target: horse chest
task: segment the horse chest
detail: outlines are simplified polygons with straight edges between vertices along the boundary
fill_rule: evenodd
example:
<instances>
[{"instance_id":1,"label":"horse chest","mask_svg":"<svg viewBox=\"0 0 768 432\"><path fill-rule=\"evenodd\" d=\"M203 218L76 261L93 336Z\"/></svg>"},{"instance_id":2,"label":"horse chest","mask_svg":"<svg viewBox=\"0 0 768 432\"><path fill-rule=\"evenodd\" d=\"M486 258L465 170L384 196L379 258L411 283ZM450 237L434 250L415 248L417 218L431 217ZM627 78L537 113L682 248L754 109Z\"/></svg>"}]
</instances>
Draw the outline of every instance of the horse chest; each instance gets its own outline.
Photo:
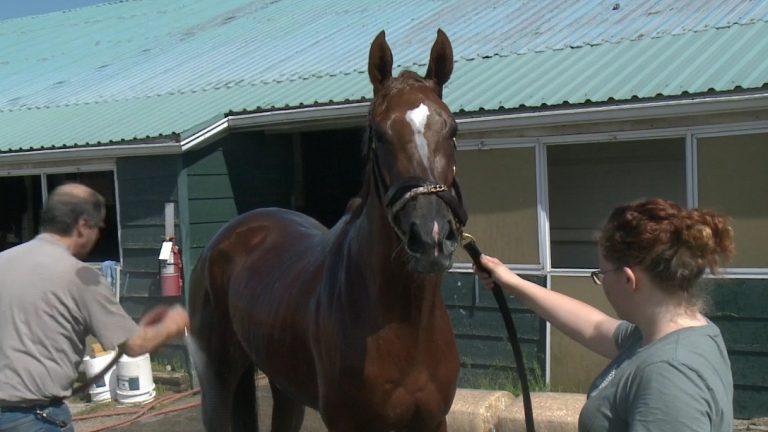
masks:
<instances>
[{"instance_id":1,"label":"horse chest","mask_svg":"<svg viewBox=\"0 0 768 432\"><path fill-rule=\"evenodd\" d=\"M439 347L440 341L416 343L396 328L392 328L369 340L366 359L365 372L366 387L370 389L369 401L373 408L387 424L396 425L409 424L415 421L430 421L443 418L450 406L455 390L455 381L458 370L457 356L450 356L453 339L447 343L447 347ZM449 355L443 357L446 348Z\"/></svg>"},{"instance_id":2,"label":"horse chest","mask_svg":"<svg viewBox=\"0 0 768 432\"><path fill-rule=\"evenodd\" d=\"M380 414L385 423L394 426L404 426L415 422L436 421L444 417L446 405L445 395L429 377L426 372L419 372L399 385L391 383L384 383L378 387L383 390L379 396L382 404L374 407Z\"/></svg>"}]
</instances>

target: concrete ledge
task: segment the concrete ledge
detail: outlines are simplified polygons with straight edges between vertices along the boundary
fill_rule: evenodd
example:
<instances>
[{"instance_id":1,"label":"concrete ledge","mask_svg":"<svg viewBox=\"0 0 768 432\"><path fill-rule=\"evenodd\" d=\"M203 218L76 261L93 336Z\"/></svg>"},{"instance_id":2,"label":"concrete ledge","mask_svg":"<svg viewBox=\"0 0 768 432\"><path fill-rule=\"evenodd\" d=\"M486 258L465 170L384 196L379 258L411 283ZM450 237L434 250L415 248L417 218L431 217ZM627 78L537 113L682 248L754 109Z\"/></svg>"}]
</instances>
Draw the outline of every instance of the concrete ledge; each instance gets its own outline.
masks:
<instances>
[{"instance_id":1,"label":"concrete ledge","mask_svg":"<svg viewBox=\"0 0 768 432\"><path fill-rule=\"evenodd\" d=\"M448 430L452 432L486 432L495 431L500 432L499 425L499 416L510 408L516 400L511 393L503 391L490 391L467 389L458 389L450 411L447 418Z\"/></svg>"},{"instance_id":2,"label":"concrete ledge","mask_svg":"<svg viewBox=\"0 0 768 432\"><path fill-rule=\"evenodd\" d=\"M578 432L578 420L581 409L586 400L586 395L577 393L532 393L531 398L533 409L536 432ZM497 431L525 431L525 422L523 402L523 397L517 397L509 409L500 414Z\"/></svg>"},{"instance_id":3,"label":"concrete ledge","mask_svg":"<svg viewBox=\"0 0 768 432\"><path fill-rule=\"evenodd\" d=\"M448 432L514 432L525 431L523 402L521 397L515 398L510 392L466 389L458 389L450 412L447 418ZM570 393L533 393L532 398L535 425L537 432L577 432L578 418L582 406L585 401L585 395ZM257 394L259 409L259 430L270 430L272 400L268 382L264 379L257 379ZM327 432L317 411L307 408L301 432Z\"/></svg>"}]
</instances>

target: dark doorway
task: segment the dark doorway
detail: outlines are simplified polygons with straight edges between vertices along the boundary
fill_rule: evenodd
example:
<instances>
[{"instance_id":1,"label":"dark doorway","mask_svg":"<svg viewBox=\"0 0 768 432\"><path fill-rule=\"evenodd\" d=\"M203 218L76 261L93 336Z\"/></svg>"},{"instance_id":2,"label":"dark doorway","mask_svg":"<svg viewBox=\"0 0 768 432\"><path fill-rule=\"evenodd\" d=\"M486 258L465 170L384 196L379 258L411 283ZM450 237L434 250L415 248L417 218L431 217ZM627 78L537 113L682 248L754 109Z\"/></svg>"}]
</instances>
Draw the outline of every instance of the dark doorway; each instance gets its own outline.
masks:
<instances>
[{"instance_id":1,"label":"dark doorway","mask_svg":"<svg viewBox=\"0 0 768 432\"><path fill-rule=\"evenodd\" d=\"M39 227L40 212L42 207L41 175L31 175L29 176L22 176L0 177L0 251L10 248L32 239L38 233Z\"/></svg>"},{"instance_id":2,"label":"dark doorway","mask_svg":"<svg viewBox=\"0 0 768 432\"><path fill-rule=\"evenodd\" d=\"M361 191L363 166L362 149L364 134L364 128L307 132L300 134L300 158L302 179L299 183L300 190L295 191L297 198L295 202L296 209L314 218L329 227L335 224L343 214L349 200Z\"/></svg>"}]
</instances>

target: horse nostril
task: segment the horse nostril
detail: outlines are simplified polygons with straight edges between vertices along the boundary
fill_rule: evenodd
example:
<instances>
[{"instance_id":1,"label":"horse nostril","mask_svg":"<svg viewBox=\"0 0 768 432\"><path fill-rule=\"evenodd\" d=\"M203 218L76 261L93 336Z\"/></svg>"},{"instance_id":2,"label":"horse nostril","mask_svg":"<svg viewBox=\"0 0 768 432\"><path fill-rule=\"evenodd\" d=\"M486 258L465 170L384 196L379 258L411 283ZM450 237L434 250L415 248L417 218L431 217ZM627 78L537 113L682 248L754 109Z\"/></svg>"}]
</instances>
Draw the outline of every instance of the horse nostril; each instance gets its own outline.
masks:
<instances>
[{"instance_id":1,"label":"horse nostril","mask_svg":"<svg viewBox=\"0 0 768 432\"><path fill-rule=\"evenodd\" d=\"M448 229L443 242L443 252L449 254L453 252L456 248L458 244L458 234L455 225L450 221L447 223Z\"/></svg>"},{"instance_id":2,"label":"horse nostril","mask_svg":"<svg viewBox=\"0 0 768 432\"><path fill-rule=\"evenodd\" d=\"M426 244L425 240L420 233L418 227L417 223L411 223L409 227L406 246L408 250L413 254L420 255L426 252Z\"/></svg>"}]
</instances>

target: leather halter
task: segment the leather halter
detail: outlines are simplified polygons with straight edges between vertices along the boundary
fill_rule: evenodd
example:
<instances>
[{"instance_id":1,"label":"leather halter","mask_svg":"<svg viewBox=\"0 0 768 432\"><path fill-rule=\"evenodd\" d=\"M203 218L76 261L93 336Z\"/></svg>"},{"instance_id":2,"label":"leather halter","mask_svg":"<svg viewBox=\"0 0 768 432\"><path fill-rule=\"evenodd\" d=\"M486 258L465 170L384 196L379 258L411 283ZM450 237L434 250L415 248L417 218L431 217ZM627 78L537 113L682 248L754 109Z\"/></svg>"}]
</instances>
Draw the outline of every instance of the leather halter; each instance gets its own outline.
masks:
<instances>
[{"instance_id":1,"label":"leather halter","mask_svg":"<svg viewBox=\"0 0 768 432\"><path fill-rule=\"evenodd\" d=\"M454 175L451 187L439 183L433 182L426 178L413 176L404 178L396 183L388 185L383 175L379 160L373 131L369 129L369 141L368 156L373 166L373 176L375 180L377 193L385 209L391 225L401 240L406 241L406 236L394 222L395 215L412 199L420 195L434 194L448 206L456 223L460 234L467 221L467 214L463 204L463 200L458 180Z\"/></svg>"}]
</instances>

